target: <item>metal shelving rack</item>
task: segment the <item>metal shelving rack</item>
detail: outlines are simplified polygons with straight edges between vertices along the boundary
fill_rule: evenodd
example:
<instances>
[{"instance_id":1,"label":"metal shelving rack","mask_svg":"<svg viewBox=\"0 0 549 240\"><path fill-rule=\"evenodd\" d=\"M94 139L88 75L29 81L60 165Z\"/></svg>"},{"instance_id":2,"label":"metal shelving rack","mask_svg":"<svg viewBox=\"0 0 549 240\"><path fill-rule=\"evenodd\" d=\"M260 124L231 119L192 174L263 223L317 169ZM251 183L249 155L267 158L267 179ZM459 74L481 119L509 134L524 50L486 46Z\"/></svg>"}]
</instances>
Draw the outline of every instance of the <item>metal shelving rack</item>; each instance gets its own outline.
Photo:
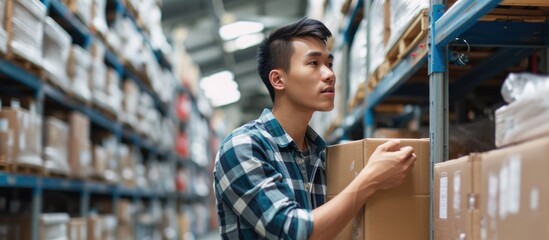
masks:
<instances>
[{"instance_id":1,"label":"metal shelving rack","mask_svg":"<svg viewBox=\"0 0 549 240\"><path fill-rule=\"evenodd\" d=\"M390 96L401 95L425 98L429 96L429 137L431 141L431 193L432 189L434 164L440 162L448 160L449 114L449 101L455 100L461 95L470 91L481 82L514 65L519 61L531 55L536 50L549 47L549 19L542 22L483 22L477 21L499 5L502 0L458 0L451 9L446 10L446 0L431 0L429 14L429 30L427 36L418 43L378 84L365 98L362 104L346 115L341 125L326 138L329 143L335 143L341 140L348 140L349 132L355 130L356 126L361 123L364 128L363 137L371 137L375 123L374 108ZM448 44L458 37L467 40L471 46L490 46L500 48L481 63L476 65L469 71L451 84L449 82ZM405 89L400 87L413 75L427 64L429 83L409 86ZM433 203L431 199L430 238L433 239ZM371 0L362 1L364 8L365 16L371 4ZM353 26L350 22L346 27L344 39L348 42L348 34ZM370 35L367 40L369 49ZM425 54L415 54L419 52L425 52Z\"/></svg>"},{"instance_id":2,"label":"metal shelving rack","mask_svg":"<svg viewBox=\"0 0 549 240\"><path fill-rule=\"evenodd\" d=\"M0 189L23 189L31 191L31 227L33 240L38 239L39 218L43 205L43 191L56 191L77 194L80 201L79 217L86 217L89 211L91 195L97 194L107 196L112 199L112 208L116 209L119 198L129 198L135 202L141 199L162 200L175 207L175 202L181 201L186 202L202 201L203 197L192 194L185 194L177 192L164 192L148 189L130 188L114 184L98 183L86 180L64 179L4 172L0 171ZM155 145L132 130L125 127L120 123L109 119L98 111L89 106L85 106L71 99L65 94L56 88L43 81L34 75L4 59L0 59L0 74L8 80L22 85L26 89L32 91L34 98L38 101L38 113L43 115L43 104L46 98L52 100L57 104L72 111L77 111L87 116L92 124L113 134L118 142L124 140L141 149L145 150L150 154L161 157L175 165L182 161L173 150L167 151L159 151ZM40 0L48 9L49 15L62 25L73 38L73 43L85 48L90 45L93 35L64 5L60 0ZM155 106L164 116L174 119L176 118L168 106L160 100L158 96L137 76L126 70L117 57L107 49L104 62L115 69L120 75L133 81L139 86L140 90L150 95L153 99ZM116 4L116 10L135 21L135 17L125 8L119 0L113 0L110 2ZM160 51L153 52L161 67L171 70L171 66ZM143 35L147 46L153 50L150 40ZM142 30L135 24L136 28L143 34Z\"/></svg>"}]
</instances>

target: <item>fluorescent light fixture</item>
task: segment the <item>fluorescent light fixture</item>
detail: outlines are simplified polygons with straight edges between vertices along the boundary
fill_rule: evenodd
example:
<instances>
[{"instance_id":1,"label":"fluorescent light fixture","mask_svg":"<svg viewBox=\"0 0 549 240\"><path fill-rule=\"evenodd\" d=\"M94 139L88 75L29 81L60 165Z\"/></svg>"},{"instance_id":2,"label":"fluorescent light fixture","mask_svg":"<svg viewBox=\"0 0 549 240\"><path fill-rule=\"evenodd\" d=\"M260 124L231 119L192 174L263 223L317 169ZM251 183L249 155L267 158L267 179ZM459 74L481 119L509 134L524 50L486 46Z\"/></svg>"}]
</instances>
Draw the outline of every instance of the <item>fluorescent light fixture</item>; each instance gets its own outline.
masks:
<instances>
[{"instance_id":1,"label":"fluorescent light fixture","mask_svg":"<svg viewBox=\"0 0 549 240\"><path fill-rule=\"evenodd\" d=\"M261 32L264 28L263 24L258 22L244 21L239 21L221 26L219 30L219 34L224 41L235 39L239 37L252 34Z\"/></svg>"},{"instance_id":2,"label":"fluorescent light fixture","mask_svg":"<svg viewBox=\"0 0 549 240\"><path fill-rule=\"evenodd\" d=\"M238 89L238 84L234 80L234 74L229 71L222 71L203 78L201 79L199 84L200 88L204 91L205 96L209 99L213 107L218 107L232 103L236 102L240 99L241 95L240 91Z\"/></svg>"},{"instance_id":3,"label":"fluorescent light fixture","mask_svg":"<svg viewBox=\"0 0 549 240\"><path fill-rule=\"evenodd\" d=\"M228 52L234 52L238 50L245 49L256 45L260 43L264 40L264 35L261 33L254 33L256 34L244 35L246 36L241 36L233 40L227 41L223 45L225 50Z\"/></svg>"}]
</instances>

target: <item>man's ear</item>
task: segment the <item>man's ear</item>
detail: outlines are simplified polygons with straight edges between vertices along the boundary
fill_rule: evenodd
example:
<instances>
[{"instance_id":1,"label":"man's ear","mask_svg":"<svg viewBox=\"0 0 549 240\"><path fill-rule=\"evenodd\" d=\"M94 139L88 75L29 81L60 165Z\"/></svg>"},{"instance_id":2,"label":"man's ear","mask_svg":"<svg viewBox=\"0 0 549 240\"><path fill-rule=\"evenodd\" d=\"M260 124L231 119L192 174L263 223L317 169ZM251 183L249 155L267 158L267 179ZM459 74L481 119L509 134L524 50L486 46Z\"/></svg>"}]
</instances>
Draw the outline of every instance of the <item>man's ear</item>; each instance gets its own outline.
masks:
<instances>
[{"instance_id":1,"label":"man's ear","mask_svg":"<svg viewBox=\"0 0 549 240\"><path fill-rule=\"evenodd\" d=\"M283 71L279 69L274 69L270 71L269 76L269 80L271 84L275 90L283 90L285 87L285 76Z\"/></svg>"}]
</instances>

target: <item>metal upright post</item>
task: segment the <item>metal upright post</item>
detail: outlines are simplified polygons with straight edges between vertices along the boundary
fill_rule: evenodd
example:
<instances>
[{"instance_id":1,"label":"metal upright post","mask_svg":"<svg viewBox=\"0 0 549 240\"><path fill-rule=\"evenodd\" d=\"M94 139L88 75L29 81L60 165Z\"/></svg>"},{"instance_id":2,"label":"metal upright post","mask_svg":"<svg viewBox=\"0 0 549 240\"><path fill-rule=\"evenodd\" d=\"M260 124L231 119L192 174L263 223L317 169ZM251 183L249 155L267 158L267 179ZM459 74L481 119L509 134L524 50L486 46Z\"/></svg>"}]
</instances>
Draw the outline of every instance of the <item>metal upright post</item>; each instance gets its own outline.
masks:
<instances>
[{"instance_id":1,"label":"metal upright post","mask_svg":"<svg viewBox=\"0 0 549 240\"><path fill-rule=\"evenodd\" d=\"M42 205L42 187L41 180L37 180L38 184L32 188L32 206L31 225L31 229L32 233L31 234L32 240L38 240L39 238L39 218L41 213Z\"/></svg>"},{"instance_id":2,"label":"metal upright post","mask_svg":"<svg viewBox=\"0 0 549 240\"><path fill-rule=\"evenodd\" d=\"M367 52L366 61L366 72L365 81L369 81L367 79L370 75L369 63L371 60L371 53L370 49L371 45L370 43L371 39L370 34L371 29L370 20L370 16L369 12L371 7L372 0L365 0L364 3L365 4L363 12L363 16L366 16L366 29L367 27L366 36L366 40L367 38L366 45ZM365 108L365 115L363 119L363 124L364 128L363 137L371 137L373 132L374 114L371 108ZM366 107L367 96L364 99L364 104ZM367 84L364 84L364 88L367 88ZM368 89L364 89L365 93Z\"/></svg>"},{"instance_id":3,"label":"metal upright post","mask_svg":"<svg viewBox=\"0 0 549 240\"><path fill-rule=\"evenodd\" d=\"M434 177L434 164L443 161L447 160L448 134L448 76L445 74L447 62L447 46L437 47L435 38L437 30L435 26L436 21L443 15L445 7L442 0L431 0L430 29L429 72L430 83L429 98L429 126L430 148L430 192L433 193ZM430 206L430 239L434 240L434 199L431 193Z\"/></svg>"},{"instance_id":4,"label":"metal upright post","mask_svg":"<svg viewBox=\"0 0 549 240\"><path fill-rule=\"evenodd\" d=\"M90 190L86 187L86 183L84 183L84 188L81 193L80 198L81 196L80 203L80 217L85 218L88 216L89 209L90 203Z\"/></svg>"}]
</instances>

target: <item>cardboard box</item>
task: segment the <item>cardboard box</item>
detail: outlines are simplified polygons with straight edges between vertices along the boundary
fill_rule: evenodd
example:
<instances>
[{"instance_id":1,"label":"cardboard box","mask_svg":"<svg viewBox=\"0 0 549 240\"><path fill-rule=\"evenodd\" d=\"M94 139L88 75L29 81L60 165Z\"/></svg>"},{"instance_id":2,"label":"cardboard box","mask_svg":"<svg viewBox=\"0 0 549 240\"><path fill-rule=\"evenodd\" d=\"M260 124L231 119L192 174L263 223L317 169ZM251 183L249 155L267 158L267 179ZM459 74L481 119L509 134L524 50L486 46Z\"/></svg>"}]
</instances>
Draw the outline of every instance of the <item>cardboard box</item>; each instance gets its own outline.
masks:
<instances>
[{"instance_id":1,"label":"cardboard box","mask_svg":"<svg viewBox=\"0 0 549 240\"><path fill-rule=\"evenodd\" d=\"M31 240L32 236L31 235L32 231L30 225L31 227L31 219L30 215L14 215L2 214L0 217L0 239L19 240Z\"/></svg>"},{"instance_id":2,"label":"cardboard box","mask_svg":"<svg viewBox=\"0 0 549 240\"><path fill-rule=\"evenodd\" d=\"M84 178L90 176L92 170L91 147L89 133L90 123L88 117L78 112L72 112L69 117L70 132L69 143L70 141L69 156L69 161L71 168L72 175L77 177Z\"/></svg>"},{"instance_id":3,"label":"cardboard box","mask_svg":"<svg viewBox=\"0 0 549 240\"><path fill-rule=\"evenodd\" d=\"M549 138L544 138L489 152L482 154L481 193L480 207L481 219L480 239L497 239L501 240L530 239L549 239L549 229L546 224L549 220L549 162L546 158L549 154Z\"/></svg>"},{"instance_id":4,"label":"cardboard box","mask_svg":"<svg viewBox=\"0 0 549 240\"><path fill-rule=\"evenodd\" d=\"M363 214L363 220L358 219L352 220L358 222L363 221L362 228L356 229L352 232L339 232L346 236L362 236L366 239L382 239L386 240L399 239L414 239L423 240L429 237L429 200L430 184L429 167L430 146L428 139L401 139L401 146L412 146L417 156L417 160L414 168L402 185L392 189L377 192L366 204ZM327 152L327 192L329 199L337 194L347 186L361 170L377 147L389 139L364 139L328 147ZM351 228L347 226L347 231Z\"/></svg>"},{"instance_id":5,"label":"cardboard box","mask_svg":"<svg viewBox=\"0 0 549 240\"><path fill-rule=\"evenodd\" d=\"M42 66L42 47L44 26L43 22L46 15L46 8L44 4L37 0L28 0L24 1L18 0L7 0L6 9L6 30L8 34L8 52L13 53L29 61L38 66Z\"/></svg>"},{"instance_id":6,"label":"cardboard box","mask_svg":"<svg viewBox=\"0 0 549 240\"><path fill-rule=\"evenodd\" d=\"M46 117L44 128L44 147L43 152L44 162L44 166L47 170L56 172L61 173L68 174L70 171L68 159L69 131L68 124L59 119L52 117Z\"/></svg>"},{"instance_id":7,"label":"cardboard box","mask_svg":"<svg viewBox=\"0 0 549 240\"><path fill-rule=\"evenodd\" d=\"M105 178L104 174L107 169L108 165L108 162L107 164L109 158L106 149L101 146L98 145L94 146L93 151L92 162L93 174L101 178Z\"/></svg>"},{"instance_id":8,"label":"cardboard box","mask_svg":"<svg viewBox=\"0 0 549 240\"><path fill-rule=\"evenodd\" d=\"M82 218L71 218L68 224L68 239L71 240L87 240L87 224L86 219Z\"/></svg>"},{"instance_id":9,"label":"cardboard box","mask_svg":"<svg viewBox=\"0 0 549 240\"><path fill-rule=\"evenodd\" d=\"M102 218L99 216L89 216L87 220L87 240L102 240L102 236L103 228Z\"/></svg>"},{"instance_id":10,"label":"cardboard box","mask_svg":"<svg viewBox=\"0 0 549 240\"><path fill-rule=\"evenodd\" d=\"M481 169L480 158L475 154L446 162L435 164L435 170L433 195L434 201L434 238L438 240L469 239L480 239L479 233L480 219L478 202L480 187L480 173Z\"/></svg>"},{"instance_id":11,"label":"cardboard box","mask_svg":"<svg viewBox=\"0 0 549 240\"><path fill-rule=\"evenodd\" d=\"M37 166L42 166L41 150L42 146L41 140L42 136L41 133L42 125L40 117L37 114L25 109L17 108L5 108L0 111L0 128L3 133L0 137L4 139L5 146L0 147L0 158L8 159L6 162L27 164ZM10 159L6 157L11 156Z\"/></svg>"}]
</instances>

